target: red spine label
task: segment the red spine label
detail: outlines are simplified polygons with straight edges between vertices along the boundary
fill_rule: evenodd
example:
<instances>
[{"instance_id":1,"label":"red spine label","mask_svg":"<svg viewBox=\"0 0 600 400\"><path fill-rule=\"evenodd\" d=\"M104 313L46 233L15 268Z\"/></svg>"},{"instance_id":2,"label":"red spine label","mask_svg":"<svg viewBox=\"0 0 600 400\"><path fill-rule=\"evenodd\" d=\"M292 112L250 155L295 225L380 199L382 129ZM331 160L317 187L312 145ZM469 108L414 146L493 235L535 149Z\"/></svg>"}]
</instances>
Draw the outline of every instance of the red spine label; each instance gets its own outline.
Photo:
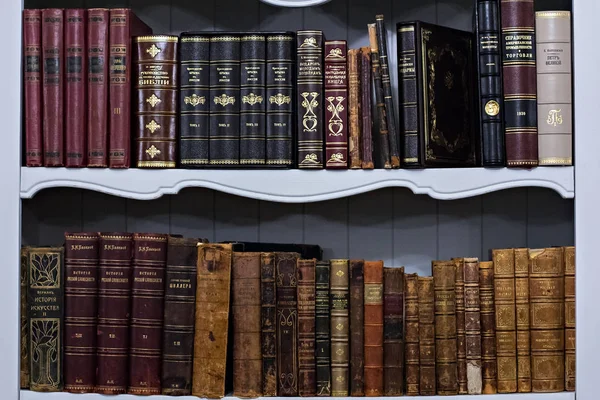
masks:
<instances>
[{"instance_id":1,"label":"red spine label","mask_svg":"<svg viewBox=\"0 0 600 400\"><path fill-rule=\"evenodd\" d=\"M346 41L325 41L325 103L326 141L326 169L344 169L348 168L348 129L347 124L348 120L347 113L348 105L347 86L348 88L347 65L347 45Z\"/></svg>"},{"instance_id":2,"label":"red spine label","mask_svg":"<svg viewBox=\"0 0 600 400\"><path fill-rule=\"evenodd\" d=\"M42 95L41 76L42 72L41 53L42 48L41 39L41 10L37 9L32 9L28 10L24 10L23 19L23 52L24 58L23 62L24 70L25 121L26 141L26 165L30 167L37 167L42 166L43 161L42 138L42 116L40 112L42 108Z\"/></svg>"}]
</instances>

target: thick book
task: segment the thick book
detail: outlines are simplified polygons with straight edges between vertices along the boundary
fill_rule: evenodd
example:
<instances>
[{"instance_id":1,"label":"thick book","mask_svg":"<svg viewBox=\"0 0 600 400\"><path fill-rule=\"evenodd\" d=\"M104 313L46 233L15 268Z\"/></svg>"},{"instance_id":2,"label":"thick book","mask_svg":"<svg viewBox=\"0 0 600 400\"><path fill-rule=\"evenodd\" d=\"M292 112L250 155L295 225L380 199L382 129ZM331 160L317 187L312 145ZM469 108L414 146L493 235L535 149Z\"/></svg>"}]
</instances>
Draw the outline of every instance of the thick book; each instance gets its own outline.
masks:
<instances>
[{"instance_id":1,"label":"thick book","mask_svg":"<svg viewBox=\"0 0 600 400\"><path fill-rule=\"evenodd\" d=\"M364 293L364 260L357 260L349 260L350 280L350 380L350 396L364 396L365 392L364 387Z\"/></svg>"},{"instance_id":2,"label":"thick book","mask_svg":"<svg viewBox=\"0 0 600 400\"><path fill-rule=\"evenodd\" d=\"M42 48L42 10L38 9L25 9L23 12L23 81L25 128L25 165L29 167L41 167L43 164L43 146L42 123L43 116L42 101L42 73L43 69Z\"/></svg>"},{"instance_id":3,"label":"thick book","mask_svg":"<svg viewBox=\"0 0 600 400\"><path fill-rule=\"evenodd\" d=\"M236 250L236 251L259 252L291 252L300 254L300 258L307 259L315 258L318 261L323 259L323 250L319 245L309 244L285 243L273 243L251 242L240 242L236 241L234 242L224 242L227 243L232 243L242 246L244 250Z\"/></svg>"},{"instance_id":4,"label":"thick book","mask_svg":"<svg viewBox=\"0 0 600 400\"><path fill-rule=\"evenodd\" d=\"M331 379L332 385L331 396L349 396L349 363L350 359L349 336L349 305L350 301L349 294L349 267L347 259L331 259L330 287L330 307L331 313L330 317L331 329Z\"/></svg>"},{"instance_id":5,"label":"thick book","mask_svg":"<svg viewBox=\"0 0 600 400\"><path fill-rule=\"evenodd\" d=\"M472 33L417 21L413 22L399 23L397 27L398 49L399 103L403 105L400 115L403 143L403 166L408 167L448 166L459 167L474 166L476 162L475 151L476 140L473 114L475 113L474 94L472 84L473 68Z\"/></svg>"},{"instance_id":6,"label":"thick book","mask_svg":"<svg viewBox=\"0 0 600 400\"><path fill-rule=\"evenodd\" d=\"M324 95L325 105L325 121L326 125L325 134L325 167L329 169L346 169L348 166L348 88L347 43L345 40L325 41L325 56L324 60L325 66L324 77L325 91Z\"/></svg>"},{"instance_id":7,"label":"thick book","mask_svg":"<svg viewBox=\"0 0 600 400\"><path fill-rule=\"evenodd\" d=\"M384 305L384 339L383 343L384 359L384 396L401 396L404 392L404 279L404 267L395 268L393 267L384 267L384 291L383 295Z\"/></svg>"},{"instance_id":8,"label":"thick book","mask_svg":"<svg viewBox=\"0 0 600 400\"><path fill-rule=\"evenodd\" d=\"M277 395L277 339L276 332L278 323L278 319L276 311L276 284L275 253L261 253L261 340L262 366L262 395L272 397Z\"/></svg>"},{"instance_id":9,"label":"thick book","mask_svg":"<svg viewBox=\"0 0 600 400\"><path fill-rule=\"evenodd\" d=\"M418 277L418 284L419 330L419 387L420 395L426 395L433 396L437 394L436 385L436 370L435 327L434 298L434 284L433 277Z\"/></svg>"},{"instance_id":10,"label":"thick book","mask_svg":"<svg viewBox=\"0 0 600 400\"><path fill-rule=\"evenodd\" d=\"M233 319L233 395L237 397L258 397L262 395L261 327L261 253L241 252L234 252L232 261L231 284L232 288L231 311Z\"/></svg>"},{"instance_id":11,"label":"thick book","mask_svg":"<svg viewBox=\"0 0 600 400\"><path fill-rule=\"evenodd\" d=\"M28 291L28 247L22 247L20 251L20 389L29 389L29 340L28 313L27 293Z\"/></svg>"},{"instance_id":12,"label":"thick book","mask_svg":"<svg viewBox=\"0 0 600 400\"><path fill-rule=\"evenodd\" d=\"M371 59L373 83L375 94L376 109L377 111L375 118L379 126L378 139L378 155L379 167L387 169L392 168L390 157L390 147L388 138L389 134L388 132L386 110L384 100L383 88L380 63L376 25L374 24L368 24L369 41L371 52Z\"/></svg>"},{"instance_id":13,"label":"thick book","mask_svg":"<svg viewBox=\"0 0 600 400\"><path fill-rule=\"evenodd\" d=\"M529 279L529 257L527 248L514 248L515 266L515 288L516 334L517 366L517 392L522 393L531 392L531 383L530 330Z\"/></svg>"},{"instance_id":14,"label":"thick book","mask_svg":"<svg viewBox=\"0 0 600 400\"><path fill-rule=\"evenodd\" d=\"M479 278L479 262L478 258L464 258L464 294L465 316L465 336L466 358L467 390L469 394L477 395L482 393L481 328L480 301Z\"/></svg>"},{"instance_id":15,"label":"thick book","mask_svg":"<svg viewBox=\"0 0 600 400\"><path fill-rule=\"evenodd\" d=\"M572 137L573 131L572 61L571 28L571 11L540 11L535 14L537 88L538 161L540 165L573 165Z\"/></svg>"},{"instance_id":16,"label":"thick book","mask_svg":"<svg viewBox=\"0 0 600 400\"><path fill-rule=\"evenodd\" d=\"M97 304L98 277L98 233L65 233L65 250L64 315L64 390L73 393L92 393L95 387L96 371Z\"/></svg>"},{"instance_id":17,"label":"thick book","mask_svg":"<svg viewBox=\"0 0 600 400\"><path fill-rule=\"evenodd\" d=\"M464 267L465 262L464 258L457 258L452 260L455 262L455 296L456 318L457 348L457 365L458 393L459 395L468 394L467 383L466 356L466 349L465 312L465 303L464 292L465 288L464 275Z\"/></svg>"},{"instance_id":18,"label":"thick book","mask_svg":"<svg viewBox=\"0 0 600 400\"><path fill-rule=\"evenodd\" d=\"M372 113L371 109L372 105L371 76L371 50L369 46L360 48L361 65L360 69L361 105L362 131L360 149L362 156L362 169L374 169L373 157L372 120Z\"/></svg>"},{"instance_id":19,"label":"thick book","mask_svg":"<svg viewBox=\"0 0 600 400\"><path fill-rule=\"evenodd\" d=\"M162 359L161 386L163 395L191 395L194 333L196 282L197 260L197 244L200 239L169 236L167 242L167 250L165 288L163 334L162 343Z\"/></svg>"},{"instance_id":20,"label":"thick book","mask_svg":"<svg viewBox=\"0 0 600 400\"><path fill-rule=\"evenodd\" d=\"M418 275L414 273L405 275L404 285L405 307L405 347L404 351L405 361L405 387L407 396L419 396L419 364L420 360L419 353L419 296L418 287L419 289Z\"/></svg>"},{"instance_id":21,"label":"thick book","mask_svg":"<svg viewBox=\"0 0 600 400\"><path fill-rule=\"evenodd\" d=\"M348 121L349 129L348 133L349 147L349 160L351 169L358 169L362 167L361 138L361 126L363 121L361 111L361 71L362 61L360 57L360 49L350 49L348 52L348 85L349 89L348 106Z\"/></svg>"},{"instance_id":22,"label":"thick book","mask_svg":"<svg viewBox=\"0 0 600 400\"><path fill-rule=\"evenodd\" d=\"M315 320L315 278L316 259L306 260L301 258L297 263L297 273L298 279L297 286L298 308L298 363L299 387L298 392L300 396L307 397L316 396L316 369L315 346L316 333Z\"/></svg>"},{"instance_id":23,"label":"thick book","mask_svg":"<svg viewBox=\"0 0 600 400\"><path fill-rule=\"evenodd\" d=\"M324 84L323 80L324 74L323 62L324 42L323 32L315 30L302 30L297 32L296 40L297 44L297 98L297 163L299 169L322 169L324 165L323 155L324 133Z\"/></svg>"},{"instance_id":24,"label":"thick book","mask_svg":"<svg viewBox=\"0 0 600 400\"><path fill-rule=\"evenodd\" d=\"M576 375L575 377L576 365L576 328L575 324L576 316L575 304L576 300L575 271L575 247L569 246L564 248L565 288L565 363L565 391L575 391Z\"/></svg>"},{"instance_id":25,"label":"thick book","mask_svg":"<svg viewBox=\"0 0 600 400\"><path fill-rule=\"evenodd\" d=\"M29 301L27 310L29 335L29 390L43 392L57 392L63 389L63 323L64 305L63 301L64 289L64 247L28 247L27 252L27 264L29 280L27 291Z\"/></svg>"},{"instance_id":26,"label":"thick book","mask_svg":"<svg viewBox=\"0 0 600 400\"><path fill-rule=\"evenodd\" d=\"M480 316L481 328L482 376L482 394L497 394L497 371L496 348L495 314L494 297L494 267L493 262L480 262L479 269Z\"/></svg>"},{"instance_id":27,"label":"thick book","mask_svg":"<svg viewBox=\"0 0 600 400\"><path fill-rule=\"evenodd\" d=\"M383 351L384 317L383 313L384 301L383 295L384 289L384 270L383 261L365 261L364 266L364 387L365 395L371 397L376 397L383 396L384 390L384 356Z\"/></svg>"}]
</instances>

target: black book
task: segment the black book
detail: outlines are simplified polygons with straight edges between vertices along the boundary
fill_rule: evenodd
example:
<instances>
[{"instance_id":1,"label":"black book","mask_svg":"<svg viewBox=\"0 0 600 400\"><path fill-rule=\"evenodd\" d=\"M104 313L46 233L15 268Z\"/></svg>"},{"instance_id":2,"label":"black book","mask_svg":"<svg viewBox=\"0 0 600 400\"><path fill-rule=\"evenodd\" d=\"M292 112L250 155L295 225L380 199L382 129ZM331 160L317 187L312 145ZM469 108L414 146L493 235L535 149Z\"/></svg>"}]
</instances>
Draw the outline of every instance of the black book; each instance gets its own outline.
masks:
<instances>
[{"instance_id":1,"label":"black book","mask_svg":"<svg viewBox=\"0 0 600 400\"><path fill-rule=\"evenodd\" d=\"M330 273L330 266L328 261L319 261L316 265L315 274L316 272L315 313L315 320L316 340L315 344L316 360L316 374L317 396L331 396L331 369L330 346L330 293L329 289Z\"/></svg>"},{"instance_id":2,"label":"black book","mask_svg":"<svg viewBox=\"0 0 600 400\"><path fill-rule=\"evenodd\" d=\"M319 245L303 244L281 243L271 243L247 242L225 241L224 243L230 243L234 246L233 251L254 252L290 252L299 253L301 259L312 259L321 260L323 257L323 253L322 249Z\"/></svg>"}]
</instances>

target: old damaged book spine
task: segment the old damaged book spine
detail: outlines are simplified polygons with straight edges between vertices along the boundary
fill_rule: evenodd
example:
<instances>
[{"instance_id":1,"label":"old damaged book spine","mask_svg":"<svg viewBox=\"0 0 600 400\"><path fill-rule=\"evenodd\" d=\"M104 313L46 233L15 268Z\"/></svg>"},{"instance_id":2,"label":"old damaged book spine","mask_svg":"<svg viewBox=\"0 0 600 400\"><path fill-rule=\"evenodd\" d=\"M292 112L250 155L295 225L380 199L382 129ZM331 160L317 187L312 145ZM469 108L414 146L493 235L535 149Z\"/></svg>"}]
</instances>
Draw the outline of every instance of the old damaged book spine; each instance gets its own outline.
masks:
<instances>
[{"instance_id":1,"label":"old damaged book spine","mask_svg":"<svg viewBox=\"0 0 600 400\"><path fill-rule=\"evenodd\" d=\"M383 343L384 357L384 396L399 396L403 394L404 390L404 326L403 322L404 302L404 267L395 268L393 267L384 267L384 339Z\"/></svg>"},{"instance_id":2,"label":"old damaged book spine","mask_svg":"<svg viewBox=\"0 0 600 400\"><path fill-rule=\"evenodd\" d=\"M27 293L28 291L28 248L23 246L20 251L20 321L21 325L20 334L20 389L29 389L29 338L28 313Z\"/></svg>"},{"instance_id":3,"label":"old damaged book spine","mask_svg":"<svg viewBox=\"0 0 600 400\"><path fill-rule=\"evenodd\" d=\"M42 71L43 67L42 38L42 10L38 9L24 9L23 14L23 83L25 126L25 148L26 166L31 167L41 167L43 164L43 150L42 121L43 117L42 100Z\"/></svg>"},{"instance_id":4,"label":"old damaged book spine","mask_svg":"<svg viewBox=\"0 0 600 400\"><path fill-rule=\"evenodd\" d=\"M576 291L575 286L575 246L564 247L565 279L565 360L565 391L575 391L576 375L575 377L576 365L576 346L575 341L576 337L575 314Z\"/></svg>"},{"instance_id":5,"label":"old damaged book spine","mask_svg":"<svg viewBox=\"0 0 600 400\"><path fill-rule=\"evenodd\" d=\"M457 342L457 365L458 389L458 394L468 394L467 383L466 356L466 346L465 315L465 305L464 292L465 288L464 275L464 258L454 259L456 267L455 270L455 294L456 316Z\"/></svg>"},{"instance_id":6,"label":"old damaged book spine","mask_svg":"<svg viewBox=\"0 0 600 400\"><path fill-rule=\"evenodd\" d=\"M418 277L418 298L419 316L418 320L419 326L419 394L432 396L437 394L436 385L436 370L435 328L434 297L434 282L433 277Z\"/></svg>"},{"instance_id":7,"label":"old damaged book spine","mask_svg":"<svg viewBox=\"0 0 600 400\"><path fill-rule=\"evenodd\" d=\"M348 133L349 145L350 169L358 169L362 167L361 136L362 127L361 88L361 62L360 49L350 49L348 52L348 81L349 91L348 104L349 110L348 115L349 135Z\"/></svg>"},{"instance_id":8,"label":"old damaged book spine","mask_svg":"<svg viewBox=\"0 0 600 400\"><path fill-rule=\"evenodd\" d=\"M344 259L333 259L331 262L330 285L331 337L331 368L332 396L349 396L349 327L350 323L349 316L349 275L348 260Z\"/></svg>"},{"instance_id":9,"label":"old damaged book spine","mask_svg":"<svg viewBox=\"0 0 600 400\"><path fill-rule=\"evenodd\" d=\"M351 358L350 367L350 375L351 379L350 386L350 396L364 396L365 393L364 388L364 260L349 260L350 278L350 354Z\"/></svg>"},{"instance_id":10,"label":"old damaged book spine","mask_svg":"<svg viewBox=\"0 0 600 400\"><path fill-rule=\"evenodd\" d=\"M419 396L419 370L420 372L419 364L420 360L419 355L419 290L419 278L417 274L406 274L404 282L405 308L405 381L406 395L411 396Z\"/></svg>"},{"instance_id":11,"label":"old damaged book spine","mask_svg":"<svg viewBox=\"0 0 600 400\"><path fill-rule=\"evenodd\" d=\"M325 80L325 121L326 125L325 134L325 167L329 169L348 169L348 84L347 43L345 40L325 41L325 70L324 74Z\"/></svg>"},{"instance_id":12,"label":"old damaged book spine","mask_svg":"<svg viewBox=\"0 0 600 400\"><path fill-rule=\"evenodd\" d=\"M529 293L529 262L528 249L524 248L514 249L515 263L515 293L516 315L516 338L517 360L517 392L522 393L531 392L531 367L530 344L530 316Z\"/></svg>"},{"instance_id":13,"label":"old damaged book spine","mask_svg":"<svg viewBox=\"0 0 600 400\"><path fill-rule=\"evenodd\" d=\"M315 329L315 275L316 259L298 260L297 270L298 278L297 294L298 296L298 342L299 348L298 352L299 366L299 395L305 397L316 396L316 370L315 347L316 332Z\"/></svg>"},{"instance_id":14,"label":"old damaged book spine","mask_svg":"<svg viewBox=\"0 0 600 400\"><path fill-rule=\"evenodd\" d=\"M466 364L467 384L468 394L482 394L482 368L481 325L480 302L479 267L479 260L476 258L464 258L464 292L465 314L465 334L466 356Z\"/></svg>"},{"instance_id":15,"label":"old damaged book spine","mask_svg":"<svg viewBox=\"0 0 600 400\"><path fill-rule=\"evenodd\" d=\"M277 396L277 344L276 330L277 322L276 308L275 253L261 253L261 339L262 367L262 390L263 396Z\"/></svg>"},{"instance_id":16,"label":"old damaged book spine","mask_svg":"<svg viewBox=\"0 0 600 400\"><path fill-rule=\"evenodd\" d=\"M316 396L331 396L331 374L330 365L331 361L330 326L330 268L329 261L318 261L316 265L316 275L315 314L316 336Z\"/></svg>"},{"instance_id":17,"label":"old damaged book spine","mask_svg":"<svg viewBox=\"0 0 600 400\"><path fill-rule=\"evenodd\" d=\"M372 108L371 73L371 51L370 47L366 46L360 49L361 64L360 69L361 107L360 105L362 122L361 143L362 169L374 169L373 154L373 145L372 128L373 124L371 106Z\"/></svg>"},{"instance_id":18,"label":"old damaged book spine","mask_svg":"<svg viewBox=\"0 0 600 400\"><path fill-rule=\"evenodd\" d=\"M383 309L384 303L383 293L384 289L384 272L383 261L365 261L364 266L364 385L365 395L371 397L376 397L383 396L384 390L384 364L383 343L384 321Z\"/></svg>"},{"instance_id":19,"label":"old damaged book spine","mask_svg":"<svg viewBox=\"0 0 600 400\"><path fill-rule=\"evenodd\" d=\"M494 269L493 262L480 262L479 267L479 281L481 330L482 372L482 394L497 394L497 370L496 347L495 313L494 300Z\"/></svg>"}]
</instances>

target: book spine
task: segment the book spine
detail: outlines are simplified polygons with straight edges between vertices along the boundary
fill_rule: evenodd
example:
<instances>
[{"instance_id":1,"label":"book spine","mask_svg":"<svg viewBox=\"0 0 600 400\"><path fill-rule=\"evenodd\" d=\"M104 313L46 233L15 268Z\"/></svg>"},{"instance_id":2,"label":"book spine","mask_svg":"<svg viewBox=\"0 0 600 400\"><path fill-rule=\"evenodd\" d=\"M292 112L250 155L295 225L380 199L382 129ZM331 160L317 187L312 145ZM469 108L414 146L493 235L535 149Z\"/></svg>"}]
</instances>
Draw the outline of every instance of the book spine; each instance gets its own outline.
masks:
<instances>
[{"instance_id":1,"label":"book spine","mask_svg":"<svg viewBox=\"0 0 600 400\"><path fill-rule=\"evenodd\" d=\"M20 251L20 258L21 262L20 269L20 320L21 324L20 335L20 389L29 389L29 340L28 313L28 304L27 300L28 284L28 250L26 247L22 247Z\"/></svg>"},{"instance_id":2,"label":"book spine","mask_svg":"<svg viewBox=\"0 0 600 400\"><path fill-rule=\"evenodd\" d=\"M361 95L360 104L362 123L362 130L360 150L362 157L362 169L374 169L373 156L372 121L371 106L372 97L371 90L371 49L368 47L361 47L360 52L361 61L360 72L360 83Z\"/></svg>"},{"instance_id":3,"label":"book spine","mask_svg":"<svg viewBox=\"0 0 600 400\"><path fill-rule=\"evenodd\" d=\"M197 247L198 239L192 238L186 239L170 236L167 242L166 276L165 287L163 333L162 342L162 362L161 385L163 395L191 395L194 334L195 306L197 262Z\"/></svg>"},{"instance_id":4,"label":"book spine","mask_svg":"<svg viewBox=\"0 0 600 400\"><path fill-rule=\"evenodd\" d=\"M482 394L482 369L481 326L480 303L479 276L479 260L476 258L465 258L464 263L464 292L465 314L465 333L466 355L466 362L467 384L468 394Z\"/></svg>"},{"instance_id":5,"label":"book spine","mask_svg":"<svg viewBox=\"0 0 600 400\"><path fill-rule=\"evenodd\" d=\"M384 396L401 396L404 391L404 328L403 322L404 302L404 267L397 268L387 267L384 270L384 339L383 343L384 357Z\"/></svg>"},{"instance_id":6,"label":"book spine","mask_svg":"<svg viewBox=\"0 0 600 400\"><path fill-rule=\"evenodd\" d=\"M350 386L350 396L365 396L364 383L364 260L349 260L350 276L350 354L351 358L350 367L350 375L351 379Z\"/></svg>"},{"instance_id":7,"label":"book spine","mask_svg":"<svg viewBox=\"0 0 600 400\"><path fill-rule=\"evenodd\" d=\"M275 257L274 253L261 253L261 338L262 360L262 390L263 396L277 396L277 344L276 329L277 325L276 304L275 261Z\"/></svg>"},{"instance_id":8,"label":"book spine","mask_svg":"<svg viewBox=\"0 0 600 400\"><path fill-rule=\"evenodd\" d=\"M39 167L43 165L43 160L42 111L42 87L41 80L43 67L42 54L42 11L39 9L25 9L23 12L23 59L24 99L25 107L24 111L25 117L25 126L26 166L31 167Z\"/></svg>"},{"instance_id":9,"label":"book spine","mask_svg":"<svg viewBox=\"0 0 600 400\"><path fill-rule=\"evenodd\" d=\"M27 260L29 281L27 297L32 300L28 303L29 337L29 386L30 390L41 392L54 392L61 391L63 387L63 334L64 256L64 247L46 247L34 248L28 248Z\"/></svg>"},{"instance_id":10,"label":"book spine","mask_svg":"<svg viewBox=\"0 0 600 400\"><path fill-rule=\"evenodd\" d=\"M261 329L261 292L260 288L261 270L261 254L254 252L234 252L232 263L232 303L231 310L233 317L233 394L237 397L258 397L262 395Z\"/></svg>"},{"instance_id":11,"label":"book spine","mask_svg":"<svg viewBox=\"0 0 600 400\"><path fill-rule=\"evenodd\" d=\"M528 249L523 248L519 249L514 249L515 259L515 298L516 320L516 339L517 361L517 392L523 393L531 392L531 368L530 345L530 317L529 294L529 264Z\"/></svg>"},{"instance_id":12,"label":"book spine","mask_svg":"<svg viewBox=\"0 0 600 400\"><path fill-rule=\"evenodd\" d=\"M85 393L92 392L95 386L96 370L97 303L98 243L98 235L94 233L65 233L65 278L64 287L65 293L64 304L65 308L64 317L64 390L73 393Z\"/></svg>"},{"instance_id":13,"label":"book spine","mask_svg":"<svg viewBox=\"0 0 600 400\"><path fill-rule=\"evenodd\" d=\"M532 167L538 165L538 141L537 116L535 31L534 4L532 0L501 0L502 51L504 96L505 138L507 166L512 167Z\"/></svg>"},{"instance_id":14,"label":"book spine","mask_svg":"<svg viewBox=\"0 0 600 400\"><path fill-rule=\"evenodd\" d=\"M497 394L497 369L496 346L495 314L494 297L494 269L493 262L480 262L479 268L480 302L481 336L482 366L482 394Z\"/></svg>"},{"instance_id":15,"label":"book spine","mask_svg":"<svg viewBox=\"0 0 600 400\"><path fill-rule=\"evenodd\" d=\"M406 274L404 283L405 303L405 379L406 395L411 396L419 396L419 364L420 360L419 355L419 308L418 299L419 295L418 288L418 274Z\"/></svg>"},{"instance_id":16,"label":"book spine","mask_svg":"<svg viewBox=\"0 0 600 400\"><path fill-rule=\"evenodd\" d=\"M42 43L43 65L42 69L43 77L43 159L45 167L59 167L64 165L64 125L63 114L64 110L63 95L64 69L64 44L63 40L64 32L63 9L43 9L42 14Z\"/></svg>"},{"instance_id":17,"label":"book spine","mask_svg":"<svg viewBox=\"0 0 600 400\"><path fill-rule=\"evenodd\" d=\"M240 51L241 57L240 96L241 100L240 109L240 164L249 165L261 165L266 163L266 80L266 46L265 35L252 35L241 36L241 47Z\"/></svg>"},{"instance_id":18,"label":"book spine","mask_svg":"<svg viewBox=\"0 0 600 400\"><path fill-rule=\"evenodd\" d=\"M179 158L182 168L190 168L209 164L209 110L210 104L209 87L210 79L209 56L210 36L182 36L180 40L180 53L179 74L180 78L179 95L179 126L180 130L179 143Z\"/></svg>"},{"instance_id":19,"label":"book spine","mask_svg":"<svg viewBox=\"0 0 600 400\"><path fill-rule=\"evenodd\" d=\"M349 96L348 100L349 106L349 111L348 115L349 123L349 146L350 168L354 169L358 169L362 167L361 140L361 127L362 123L361 102L361 66L360 49L350 49L348 52L348 66L349 88Z\"/></svg>"},{"instance_id":20,"label":"book spine","mask_svg":"<svg viewBox=\"0 0 600 400\"><path fill-rule=\"evenodd\" d=\"M331 377L332 385L331 396L349 396L349 311L348 307L350 302L349 293L349 271L348 260L342 259L333 259L331 263L330 285L331 333Z\"/></svg>"},{"instance_id":21,"label":"book spine","mask_svg":"<svg viewBox=\"0 0 600 400\"><path fill-rule=\"evenodd\" d=\"M572 139L573 127L572 86L571 13L567 11L545 11L536 13L536 39L537 101L538 151L539 165L572 165L573 161Z\"/></svg>"},{"instance_id":22,"label":"book spine","mask_svg":"<svg viewBox=\"0 0 600 400\"><path fill-rule=\"evenodd\" d=\"M315 315L316 335L316 396L331 396L331 372L330 319L330 292L329 288L330 276L330 266L328 261L318 261L316 265L316 293L315 297L316 305Z\"/></svg>"},{"instance_id":23,"label":"book spine","mask_svg":"<svg viewBox=\"0 0 600 400\"><path fill-rule=\"evenodd\" d=\"M297 113L298 163L298 168L305 169L323 169L324 116L323 79L323 31L297 31L297 60L298 64L297 73Z\"/></svg>"},{"instance_id":24,"label":"book spine","mask_svg":"<svg viewBox=\"0 0 600 400\"><path fill-rule=\"evenodd\" d=\"M305 397L316 396L316 370L315 347L316 332L315 321L315 275L316 259L310 260L298 260L298 264L297 268L298 278L297 294L298 300L298 328L299 390L299 395Z\"/></svg>"},{"instance_id":25,"label":"book spine","mask_svg":"<svg viewBox=\"0 0 600 400\"><path fill-rule=\"evenodd\" d=\"M565 358L565 391L575 391L576 375L575 377L576 365L576 332L575 319L576 315L575 308L576 297L575 280L575 248L571 246L564 248L565 280Z\"/></svg>"},{"instance_id":26,"label":"book spine","mask_svg":"<svg viewBox=\"0 0 600 400\"><path fill-rule=\"evenodd\" d=\"M383 261L365 261L364 266L364 387L365 395L371 397L378 397L383 395L384 391L384 363L383 344L384 322L383 305L384 307L384 272Z\"/></svg>"},{"instance_id":27,"label":"book spine","mask_svg":"<svg viewBox=\"0 0 600 400\"><path fill-rule=\"evenodd\" d=\"M563 248L549 248L545 249L529 249L530 299L531 364L532 391L537 393L560 392L565 390L565 375L564 308L565 290L564 279L564 261Z\"/></svg>"},{"instance_id":28,"label":"book spine","mask_svg":"<svg viewBox=\"0 0 600 400\"><path fill-rule=\"evenodd\" d=\"M348 93L348 88L347 43L344 39L340 41L325 41L325 57L324 61L325 65L324 77L325 87L325 121L327 125L325 141L325 158L326 162L325 167L329 169L346 169L348 165L348 104L349 100Z\"/></svg>"},{"instance_id":29,"label":"book spine","mask_svg":"<svg viewBox=\"0 0 600 400\"><path fill-rule=\"evenodd\" d=\"M455 261L455 295L456 317L457 345L457 366L458 388L458 394L468 394L467 384L466 347L465 313L465 300L464 295L465 291L464 272L464 264L465 262L463 258L453 260Z\"/></svg>"},{"instance_id":30,"label":"book spine","mask_svg":"<svg viewBox=\"0 0 600 400\"><path fill-rule=\"evenodd\" d=\"M433 277L418 277L418 284L419 330L419 364L420 374L419 385L420 395L427 395L432 396L437 393L436 386L436 367L435 362L436 358L435 339L435 324L434 301L434 284Z\"/></svg>"}]
</instances>

